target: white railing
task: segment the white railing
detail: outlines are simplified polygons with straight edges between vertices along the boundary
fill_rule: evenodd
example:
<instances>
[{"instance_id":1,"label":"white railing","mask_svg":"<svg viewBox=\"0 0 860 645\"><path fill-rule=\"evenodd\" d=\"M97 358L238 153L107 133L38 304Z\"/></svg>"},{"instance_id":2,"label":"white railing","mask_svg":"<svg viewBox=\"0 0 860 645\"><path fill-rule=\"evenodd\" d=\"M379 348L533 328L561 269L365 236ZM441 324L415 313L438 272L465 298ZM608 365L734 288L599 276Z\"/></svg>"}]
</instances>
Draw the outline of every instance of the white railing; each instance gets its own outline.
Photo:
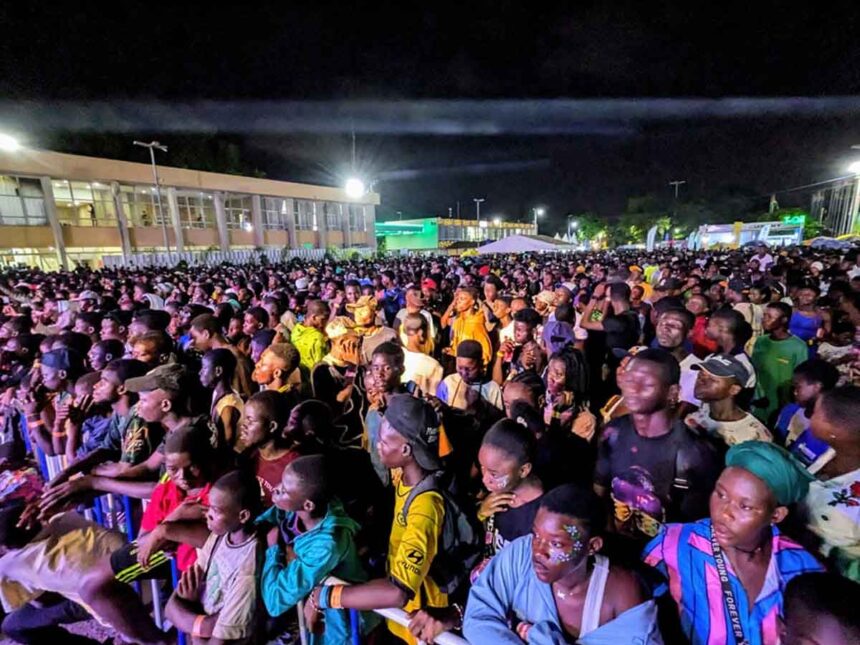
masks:
<instances>
[{"instance_id":1,"label":"white railing","mask_svg":"<svg viewBox=\"0 0 860 645\"><path fill-rule=\"evenodd\" d=\"M384 609L375 609L374 612L407 628L410 621L410 617L406 612L399 608L386 608ZM468 641L450 632L443 632L434 638L434 643L441 645L469 645ZM324 585L349 585L349 583L333 576L328 576L323 582ZM419 641L422 645L424 641Z\"/></svg>"},{"instance_id":2,"label":"white railing","mask_svg":"<svg viewBox=\"0 0 860 645\"><path fill-rule=\"evenodd\" d=\"M183 261L190 266L214 266L222 263L243 264L257 263L264 257L273 264L289 261L294 258L316 261L322 260L326 253L326 249L310 249L266 248L264 249L250 249L232 250L224 252L215 250L208 251L162 252L134 252L125 257L121 255L106 255L102 256L105 267L111 268L128 267L171 267ZM348 257L353 253L365 256L372 252L369 246L335 250L337 255L344 254Z\"/></svg>"}]
</instances>

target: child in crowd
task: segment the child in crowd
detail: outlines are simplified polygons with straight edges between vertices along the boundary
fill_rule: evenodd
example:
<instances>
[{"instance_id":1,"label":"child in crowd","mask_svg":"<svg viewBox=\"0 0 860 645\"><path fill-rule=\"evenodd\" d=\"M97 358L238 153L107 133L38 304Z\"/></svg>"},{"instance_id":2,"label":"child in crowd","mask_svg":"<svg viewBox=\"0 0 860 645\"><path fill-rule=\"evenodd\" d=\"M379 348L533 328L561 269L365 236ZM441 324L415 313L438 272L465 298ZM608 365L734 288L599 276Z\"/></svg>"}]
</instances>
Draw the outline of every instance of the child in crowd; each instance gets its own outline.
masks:
<instances>
[{"instance_id":1,"label":"child in crowd","mask_svg":"<svg viewBox=\"0 0 860 645\"><path fill-rule=\"evenodd\" d=\"M270 615L278 618L306 597L329 575L354 583L366 580L366 575L360 562L354 538L360 527L346 515L339 500L333 496L329 487L325 459L321 455L298 457L284 469L281 481L273 495L274 506L258 518L258 524L270 527L267 538L268 546L260 582L263 602ZM312 626L316 623L316 614L321 611L324 624L322 634L311 628L310 644L345 645L351 642L350 620L347 611L330 606L323 608L314 599L307 599L304 609ZM374 614L362 613L362 632L367 633L378 621Z\"/></svg>"},{"instance_id":2,"label":"child in crowd","mask_svg":"<svg viewBox=\"0 0 860 645\"><path fill-rule=\"evenodd\" d=\"M167 550L174 550L178 569L183 573L196 563L197 557L196 549L206 543L210 531L204 519L211 487L216 478L214 452L209 434L197 427L185 426L170 432L165 442L165 462L168 478L156 487L143 515L137 539L114 552L82 576L80 593L84 603L126 638L143 643L167 643L166 635L157 629L140 599L129 585L136 580L156 578L169 578L170 572Z\"/></svg>"},{"instance_id":3,"label":"child in crowd","mask_svg":"<svg viewBox=\"0 0 860 645\"><path fill-rule=\"evenodd\" d=\"M300 357L298 351L291 343L273 343L262 353L259 360L256 364L252 376L252 381L265 389L274 390L278 392L289 392L295 390L300 383L300 376L296 370L299 366Z\"/></svg>"},{"instance_id":4,"label":"child in crowd","mask_svg":"<svg viewBox=\"0 0 860 645\"><path fill-rule=\"evenodd\" d=\"M860 642L860 613L856 610L860 603L860 584L833 573L808 573L793 578L784 589L783 616L780 622L780 645L852 645Z\"/></svg>"},{"instance_id":5,"label":"child in crowd","mask_svg":"<svg viewBox=\"0 0 860 645\"><path fill-rule=\"evenodd\" d=\"M737 397L742 393L750 375L747 365L730 354L714 354L702 362L692 366L692 370L699 371L693 394L701 403L701 408L685 417L685 422L688 427L707 436L717 437L728 447L747 440L772 441L772 436L767 427L737 404Z\"/></svg>"},{"instance_id":6,"label":"child in crowd","mask_svg":"<svg viewBox=\"0 0 860 645\"><path fill-rule=\"evenodd\" d=\"M238 436L238 426L241 419L244 406L242 399L236 391L232 389L232 384L236 367L236 359L231 351L221 348L209 350L203 357L200 373L200 382L203 387L213 391L210 413L210 417L218 433L218 445L232 449L236 443Z\"/></svg>"},{"instance_id":7,"label":"child in crowd","mask_svg":"<svg viewBox=\"0 0 860 645\"><path fill-rule=\"evenodd\" d=\"M483 484L487 491L478 508L478 518L485 526L485 560L471 573L473 582L492 557L509 542L530 532L540 499L544 491L541 481L533 473L536 448L536 438L526 427L508 419L503 419L494 424L484 437L478 455Z\"/></svg>"},{"instance_id":8,"label":"child in crowd","mask_svg":"<svg viewBox=\"0 0 860 645\"><path fill-rule=\"evenodd\" d=\"M441 401L454 408L465 410L474 406L472 399L483 402L501 410L503 406L501 389L498 383L485 378L486 368L482 357L483 347L477 340L463 340L456 348L456 372L443 379L436 391L436 395ZM472 396L467 392L472 389Z\"/></svg>"},{"instance_id":9,"label":"child in crowd","mask_svg":"<svg viewBox=\"0 0 860 645\"><path fill-rule=\"evenodd\" d=\"M855 348L854 343L855 328L849 319L842 318L833 321L830 332L825 341L818 346L818 357L835 366L839 372L838 386L856 384L858 373L858 353Z\"/></svg>"},{"instance_id":10,"label":"child in crowd","mask_svg":"<svg viewBox=\"0 0 860 645\"><path fill-rule=\"evenodd\" d=\"M784 406L777 418L776 430L785 446L814 474L833 457L833 451L825 442L818 439L811 433L810 426L811 418L817 401L823 393L831 390L836 386L839 376L837 369L820 358L807 360L796 367L792 379L792 391L794 402Z\"/></svg>"},{"instance_id":11,"label":"child in crowd","mask_svg":"<svg viewBox=\"0 0 860 645\"><path fill-rule=\"evenodd\" d=\"M292 402L287 396L272 390L265 390L252 396L245 405L239 440L244 451L242 456L250 462L249 467L256 474L266 508L272 503L272 493L280 482L285 467L300 455L291 448L291 442L286 435L286 428L292 412Z\"/></svg>"},{"instance_id":12,"label":"child in crowd","mask_svg":"<svg viewBox=\"0 0 860 645\"><path fill-rule=\"evenodd\" d=\"M165 615L176 628L206 642L224 642L243 643L250 642L258 626L258 554L260 545L254 527L254 520L262 509L259 486L253 474L233 471L222 476L213 484L209 494L209 505L206 514L206 526L211 533L198 553L197 562L185 570L165 609Z\"/></svg>"}]
</instances>

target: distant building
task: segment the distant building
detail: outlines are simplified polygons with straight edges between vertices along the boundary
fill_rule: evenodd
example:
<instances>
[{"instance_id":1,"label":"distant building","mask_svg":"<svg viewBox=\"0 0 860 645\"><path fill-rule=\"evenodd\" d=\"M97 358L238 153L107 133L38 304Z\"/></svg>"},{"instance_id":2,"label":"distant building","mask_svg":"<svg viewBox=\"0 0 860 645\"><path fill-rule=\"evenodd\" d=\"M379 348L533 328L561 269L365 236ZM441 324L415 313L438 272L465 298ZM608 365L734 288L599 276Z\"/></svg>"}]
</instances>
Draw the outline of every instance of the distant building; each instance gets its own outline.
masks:
<instances>
[{"instance_id":1,"label":"distant building","mask_svg":"<svg viewBox=\"0 0 860 645\"><path fill-rule=\"evenodd\" d=\"M408 250L445 250L453 247L459 249L474 247L484 242L497 240L512 235L531 235L536 234L534 223L505 222L494 220L451 219L438 217L376 222L376 232L379 247L387 251Z\"/></svg>"},{"instance_id":2,"label":"distant building","mask_svg":"<svg viewBox=\"0 0 860 645\"><path fill-rule=\"evenodd\" d=\"M151 165L36 150L21 149L14 152L0 151L0 266L21 263L53 269L79 262L97 266L106 255L132 259L137 255L164 251L164 226L172 253L266 249L375 248L375 209L380 197L372 192L359 199L350 199L342 189L331 187L158 166L163 214L159 212Z\"/></svg>"},{"instance_id":3,"label":"distant building","mask_svg":"<svg viewBox=\"0 0 860 645\"><path fill-rule=\"evenodd\" d=\"M805 217L801 216L797 218L788 217L781 221L744 223L736 222L732 224L702 225L688 239L688 247L696 249L706 249L715 247L734 248L758 241L774 246L798 245L802 243Z\"/></svg>"}]
</instances>

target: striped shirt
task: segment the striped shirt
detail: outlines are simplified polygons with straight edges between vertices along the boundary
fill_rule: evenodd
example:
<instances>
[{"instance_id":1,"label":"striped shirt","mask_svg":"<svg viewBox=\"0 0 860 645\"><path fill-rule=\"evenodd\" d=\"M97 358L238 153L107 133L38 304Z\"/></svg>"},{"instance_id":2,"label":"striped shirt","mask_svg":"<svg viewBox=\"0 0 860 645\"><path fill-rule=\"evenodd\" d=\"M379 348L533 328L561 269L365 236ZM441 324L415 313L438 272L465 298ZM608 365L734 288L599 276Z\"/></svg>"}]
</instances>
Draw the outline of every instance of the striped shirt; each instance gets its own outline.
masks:
<instances>
[{"instance_id":1,"label":"striped shirt","mask_svg":"<svg viewBox=\"0 0 860 645\"><path fill-rule=\"evenodd\" d=\"M668 589L679 608L682 628L692 645L736 645L711 546L711 520L707 519L695 523L670 524L646 546L643 558L646 564L657 569L668 582ZM798 575L823 569L814 557L796 543L781 535L774 525L771 558L762 588L754 604L750 606L747 594L735 573L729 560L725 558L729 577L741 618L744 633L749 645L776 645L778 641L777 617L782 611L783 591L789 580Z\"/></svg>"}]
</instances>

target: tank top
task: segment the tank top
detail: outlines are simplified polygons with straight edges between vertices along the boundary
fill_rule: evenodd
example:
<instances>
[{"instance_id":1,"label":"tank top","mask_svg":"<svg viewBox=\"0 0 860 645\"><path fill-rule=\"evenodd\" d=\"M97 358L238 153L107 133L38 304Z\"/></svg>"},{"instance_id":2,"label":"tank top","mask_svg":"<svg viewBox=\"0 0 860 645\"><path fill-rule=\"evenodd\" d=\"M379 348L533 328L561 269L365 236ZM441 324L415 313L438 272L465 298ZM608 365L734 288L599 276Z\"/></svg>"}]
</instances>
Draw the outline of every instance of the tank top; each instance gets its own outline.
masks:
<instances>
[{"instance_id":1,"label":"tank top","mask_svg":"<svg viewBox=\"0 0 860 645\"><path fill-rule=\"evenodd\" d=\"M592 574L587 589L579 637L581 637L597 629L600 625L600 613L604 597L606 584L610 570L609 559L605 556L596 553Z\"/></svg>"}]
</instances>

